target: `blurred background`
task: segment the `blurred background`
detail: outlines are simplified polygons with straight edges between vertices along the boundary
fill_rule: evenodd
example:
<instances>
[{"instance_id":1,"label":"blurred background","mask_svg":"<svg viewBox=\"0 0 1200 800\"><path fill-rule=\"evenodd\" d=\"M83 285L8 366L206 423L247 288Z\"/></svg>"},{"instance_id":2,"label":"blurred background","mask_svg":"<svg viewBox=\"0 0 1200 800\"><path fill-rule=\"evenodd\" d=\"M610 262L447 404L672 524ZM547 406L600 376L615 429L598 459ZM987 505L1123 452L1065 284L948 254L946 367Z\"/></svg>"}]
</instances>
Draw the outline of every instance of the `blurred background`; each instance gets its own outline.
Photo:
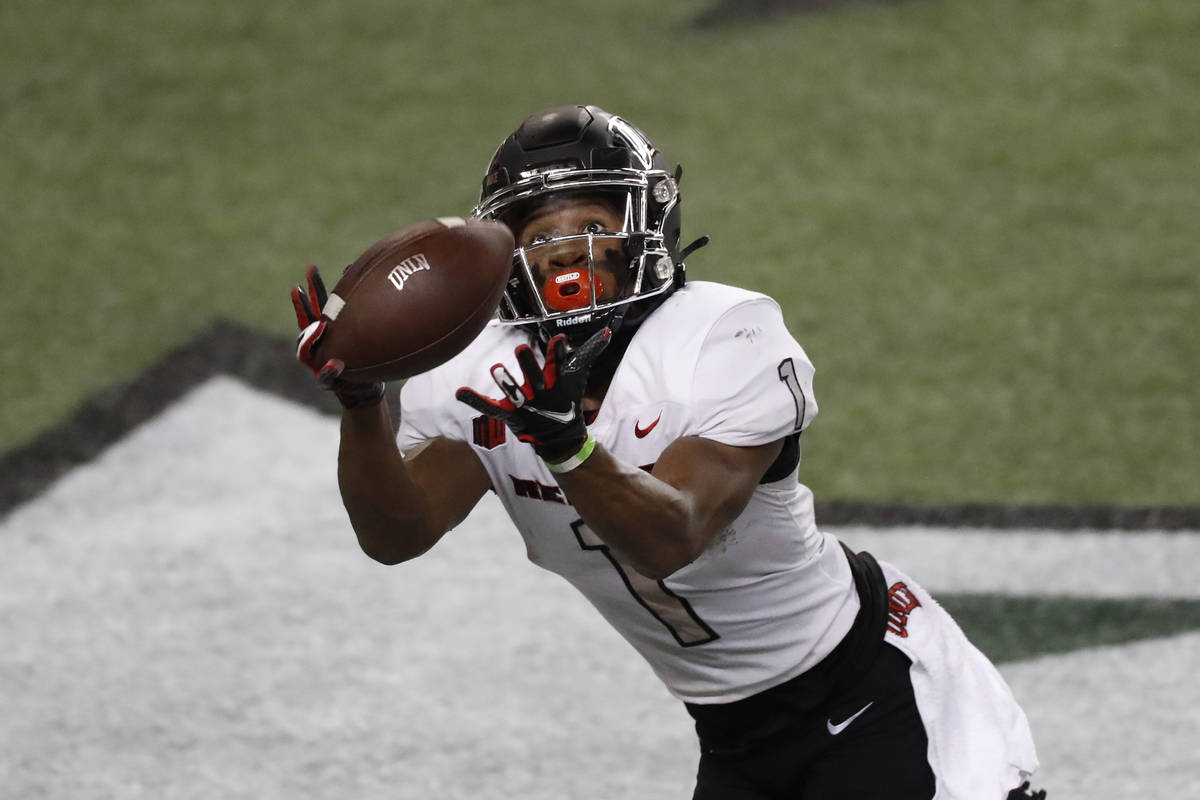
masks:
<instances>
[{"instance_id":1,"label":"blurred background","mask_svg":"<svg viewBox=\"0 0 1200 800\"><path fill-rule=\"evenodd\" d=\"M792 330L816 363L820 416L808 436L802 478L823 498L898 502L983 502L1182 507L1200 506L1200 322L1200 6L1191 0L1010 0L817 3L690 0L495 3L482 0L262 0L258 2L6 0L0 11L0 265L6 290L0 348L0 452L26 444L95 393L129 380L221 319L285 340L295 335L288 291L311 261L333 273L381 235L418 219L469 212L492 149L531 111L554 104L593 103L631 119L684 167L684 237L712 235L712 245L692 256L688 274L768 292L781 301Z\"/></svg>"}]
</instances>

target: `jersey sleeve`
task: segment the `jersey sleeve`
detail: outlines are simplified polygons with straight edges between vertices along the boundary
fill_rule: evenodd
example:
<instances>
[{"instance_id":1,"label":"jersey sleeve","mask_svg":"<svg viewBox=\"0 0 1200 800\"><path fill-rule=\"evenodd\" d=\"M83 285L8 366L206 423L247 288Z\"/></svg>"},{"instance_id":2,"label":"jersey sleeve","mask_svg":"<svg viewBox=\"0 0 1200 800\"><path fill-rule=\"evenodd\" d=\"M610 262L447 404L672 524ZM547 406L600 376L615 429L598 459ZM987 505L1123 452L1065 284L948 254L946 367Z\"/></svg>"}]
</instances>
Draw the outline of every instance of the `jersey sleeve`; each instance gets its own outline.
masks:
<instances>
[{"instance_id":1,"label":"jersey sleeve","mask_svg":"<svg viewBox=\"0 0 1200 800\"><path fill-rule=\"evenodd\" d=\"M425 440L446 435L448 427L453 429L441 408L448 404L444 399L439 403L434 396L436 389L433 382L425 376L418 376L407 381L402 388L400 394L400 418L397 430L397 442L400 452L405 453ZM453 404L454 398L450 397L448 402Z\"/></svg>"},{"instance_id":2,"label":"jersey sleeve","mask_svg":"<svg viewBox=\"0 0 1200 800\"><path fill-rule=\"evenodd\" d=\"M764 296L738 304L725 312L709 330L699 351L693 376L692 395L697 423L697 435L730 445L751 446L774 441L807 428L817 413L817 405L813 391L814 367L803 349L788 331L778 304L768 297Z\"/></svg>"}]
</instances>

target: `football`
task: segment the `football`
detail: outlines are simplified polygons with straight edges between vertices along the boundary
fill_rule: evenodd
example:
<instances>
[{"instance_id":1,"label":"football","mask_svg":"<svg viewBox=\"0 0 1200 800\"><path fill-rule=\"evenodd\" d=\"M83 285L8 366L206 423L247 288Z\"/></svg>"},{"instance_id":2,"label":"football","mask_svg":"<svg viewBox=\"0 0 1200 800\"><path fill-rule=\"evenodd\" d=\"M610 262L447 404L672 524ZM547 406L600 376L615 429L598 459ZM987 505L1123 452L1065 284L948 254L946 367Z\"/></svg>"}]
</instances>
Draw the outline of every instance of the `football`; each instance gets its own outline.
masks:
<instances>
[{"instance_id":1,"label":"football","mask_svg":"<svg viewBox=\"0 0 1200 800\"><path fill-rule=\"evenodd\" d=\"M414 223L377 241L344 270L322 311L329 324L315 350L318 360L341 359L345 364L344 378L365 382L397 380L428 371L455 356L477 336L495 312L511 269L515 238L507 227L497 222L448 217Z\"/></svg>"}]
</instances>

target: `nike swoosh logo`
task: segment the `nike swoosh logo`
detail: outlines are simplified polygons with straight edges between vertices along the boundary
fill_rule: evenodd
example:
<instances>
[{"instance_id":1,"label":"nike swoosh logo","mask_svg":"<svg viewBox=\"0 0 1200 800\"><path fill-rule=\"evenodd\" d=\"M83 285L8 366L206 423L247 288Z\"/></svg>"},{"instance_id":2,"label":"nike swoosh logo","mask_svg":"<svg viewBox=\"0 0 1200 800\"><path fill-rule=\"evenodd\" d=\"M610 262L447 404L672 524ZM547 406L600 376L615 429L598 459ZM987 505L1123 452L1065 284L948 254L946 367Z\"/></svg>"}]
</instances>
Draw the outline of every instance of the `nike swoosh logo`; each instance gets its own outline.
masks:
<instances>
[{"instance_id":1,"label":"nike swoosh logo","mask_svg":"<svg viewBox=\"0 0 1200 800\"><path fill-rule=\"evenodd\" d=\"M836 736L842 732L861 715L867 711L873 704L873 700L850 717L838 724L834 724L831 720L827 720L827 729L830 735Z\"/></svg>"},{"instance_id":2,"label":"nike swoosh logo","mask_svg":"<svg viewBox=\"0 0 1200 800\"><path fill-rule=\"evenodd\" d=\"M530 411L546 418L565 424L572 422L575 418L576 414L573 410L559 412L536 408L529 405L526 410Z\"/></svg>"},{"instance_id":3,"label":"nike swoosh logo","mask_svg":"<svg viewBox=\"0 0 1200 800\"><path fill-rule=\"evenodd\" d=\"M643 438L651 432L661 419L661 411L659 415L654 421L644 428L642 428L635 420L635 429L634 433L637 438Z\"/></svg>"}]
</instances>

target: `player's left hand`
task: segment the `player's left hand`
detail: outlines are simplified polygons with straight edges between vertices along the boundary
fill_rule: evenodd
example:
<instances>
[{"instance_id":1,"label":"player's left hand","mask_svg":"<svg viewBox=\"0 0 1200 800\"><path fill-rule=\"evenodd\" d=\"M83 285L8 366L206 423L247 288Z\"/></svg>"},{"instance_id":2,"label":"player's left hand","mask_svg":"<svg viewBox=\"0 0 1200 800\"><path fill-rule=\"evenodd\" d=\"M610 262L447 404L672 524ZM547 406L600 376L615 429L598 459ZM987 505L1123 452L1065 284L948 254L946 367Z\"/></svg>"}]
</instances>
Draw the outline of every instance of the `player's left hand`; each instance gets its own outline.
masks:
<instances>
[{"instance_id":1,"label":"player's left hand","mask_svg":"<svg viewBox=\"0 0 1200 800\"><path fill-rule=\"evenodd\" d=\"M311 370L322 388L332 391L344 408L355 408L377 405L384 396L385 386L382 382L370 383L354 382L341 377L346 365L339 359L330 359L322 362L317 359L315 352L328 323L322 312L329 297L317 267L311 265L307 268L305 286L295 286L290 293L300 332L297 343L297 359Z\"/></svg>"},{"instance_id":2,"label":"player's left hand","mask_svg":"<svg viewBox=\"0 0 1200 800\"><path fill-rule=\"evenodd\" d=\"M464 386L455 393L457 399L484 414L503 421L520 440L532 444L539 457L552 464L563 461L578 452L587 440L588 433L582 410L582 400L591 366L610 341L611 330L605 327L577 348L568 347L564 334L555 335L547 344L545 364L541 367L532 348L526 344L516 347L515 355L524 377L524 384L519 384L502 364L493 365L491 375L505 396L499 399L489 399Z\"/></svg>"}]
</instances>

